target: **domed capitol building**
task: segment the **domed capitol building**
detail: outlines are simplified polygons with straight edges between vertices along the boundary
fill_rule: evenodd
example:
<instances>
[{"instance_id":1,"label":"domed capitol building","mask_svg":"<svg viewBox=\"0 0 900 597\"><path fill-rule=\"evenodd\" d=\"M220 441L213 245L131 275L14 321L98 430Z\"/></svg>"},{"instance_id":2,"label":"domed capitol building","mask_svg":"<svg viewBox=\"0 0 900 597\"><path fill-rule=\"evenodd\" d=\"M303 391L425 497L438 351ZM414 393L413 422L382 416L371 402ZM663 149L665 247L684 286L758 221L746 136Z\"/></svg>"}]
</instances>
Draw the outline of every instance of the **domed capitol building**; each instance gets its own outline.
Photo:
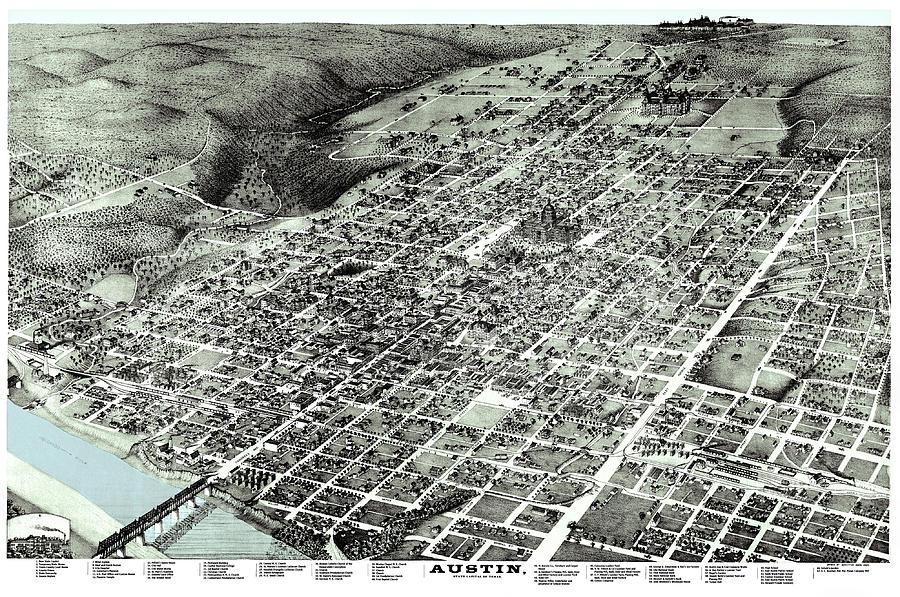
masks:
<instances>
[{"instance_id":1,"label":"domed capitol building","mask_svg":"<svg viewBox=\"0 0 900 597\"><path fill-rule=\"evenodd\" d=\"M553 242L564 244L573 244L583 236L581 224L577 218L571 218L566 210L557 210L551 201L548 201L542 209L540 214L524 220L516 229L515 234L519 237L537 244L541 244Z\"/></svg>"}]
</instances>

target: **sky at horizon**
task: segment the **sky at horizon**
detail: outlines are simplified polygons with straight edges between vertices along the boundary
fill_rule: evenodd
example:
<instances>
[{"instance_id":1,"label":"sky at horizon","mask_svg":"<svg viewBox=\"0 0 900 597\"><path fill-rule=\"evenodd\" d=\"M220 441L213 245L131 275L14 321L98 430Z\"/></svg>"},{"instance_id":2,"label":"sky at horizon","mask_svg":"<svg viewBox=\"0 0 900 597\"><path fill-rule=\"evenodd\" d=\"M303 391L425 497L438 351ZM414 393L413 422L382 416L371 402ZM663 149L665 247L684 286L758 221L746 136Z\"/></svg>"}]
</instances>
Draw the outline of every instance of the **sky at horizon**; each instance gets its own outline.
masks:
<instances>
[{"instance_id":1,"label":"sky at horizon","mask_svg":"<svg viewBox=\"0 0 900 597\"><path fill-rule=\"evenodd\" d=\"M703 14L715 19L729 14L752 18L758 22L775 23L862 25L891 25L890 10L829 10L795 9L785 10L732 8L728 9L651 9L629 10L580 10L576 9L546 10L408 10L395 9L375 10L101 10L8 10L8 23L69 23L76 24L99 23L185 22L336 22L383 24L388 23L467 23L472 22L492 24L562 23L607 24L654 24L664 20L686 20Z\"/></svg>"}]
</instances>

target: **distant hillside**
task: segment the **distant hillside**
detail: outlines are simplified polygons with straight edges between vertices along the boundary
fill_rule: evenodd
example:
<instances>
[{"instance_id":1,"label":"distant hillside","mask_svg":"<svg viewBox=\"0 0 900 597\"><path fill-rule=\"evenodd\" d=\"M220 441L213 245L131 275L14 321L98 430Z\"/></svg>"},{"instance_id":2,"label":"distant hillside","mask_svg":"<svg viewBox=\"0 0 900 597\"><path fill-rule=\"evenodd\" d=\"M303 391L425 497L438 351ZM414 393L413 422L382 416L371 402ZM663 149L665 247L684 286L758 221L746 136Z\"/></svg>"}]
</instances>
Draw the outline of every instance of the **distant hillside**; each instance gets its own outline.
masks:
<instances>
[{"instance_id":1,"label":"distant hillside","mask_svg":"<svg viewBox=\"0 0 900 597\"><path fill-rule=\"evenodd\" d=\"M9 82L9 91L16 92L61 87L67 85L66 81L62 77L50 73L25 62L17 61L9 64L8 80Z\"/></svg>"},{"instance_id":2,"label":"distant hillside","mask_svg":"<svg viewBox=\"0 0 900 597\"><path fill-rule=\"evenodd\" d=\"M188 161L203 148L208 125L213 133L206 150L196 164L200 195L214 203L223 202L253 154L247 148L247 130L292 131L316 126L309 118L361 102L370 95L370 90L400 88L435 74L536 53L598 33L595 28L551 25L513 27L452 25L430 26L385 26L330 24L149 24L102 27L91 25L13 25L9 26L10 70L9 124L11 134L44 152L84 154L146 174L150 157L164 155L173 161ZM305 172L280 172L289 189L301 184L325 194L290 208L295 214L327 205L342 190L333 181L354 181L363 175L358 165L328 164L327 169L314 167L325 162L305 154ZM297 167L288 160L278 168ZM353 172L334 171L352 167Z\"/></svg>"},{"instance_id":3,"label":"distant hillside","mask_svg":"<svg viewBox=\"0 0 900 597\"><path fill-rule=\"evenodd\" d=\"M886 27L859 27L828 26L824 27L798 27L791 30L791 35L797 37L824 37L841 42L832 46L814 49L790 48L787 62L798 72L798 76L785 84L794 84L786 99L779 103L779 114L790 130L779 146L782 153L793 154L808 143L818 146L851 147L883 130L890 122L890 29ZM890 143L874 143L866 155L880 159L879 177L882 190L890 188ZM882 136L889 138L889 130Z\"/></svg>"},{"instance_id":4,"label":"distant hillside","mask_svg":"<svg viewBox=\"0 0 900 597\"><path fill-rule=\"evenodd\" d=\"M63 78L71 78L94 70L110 62L104 58L87 50L75 48L62 48L52 51L39 53L31 56L25 60L26 63Z\"/></svg>"}]
</instances>

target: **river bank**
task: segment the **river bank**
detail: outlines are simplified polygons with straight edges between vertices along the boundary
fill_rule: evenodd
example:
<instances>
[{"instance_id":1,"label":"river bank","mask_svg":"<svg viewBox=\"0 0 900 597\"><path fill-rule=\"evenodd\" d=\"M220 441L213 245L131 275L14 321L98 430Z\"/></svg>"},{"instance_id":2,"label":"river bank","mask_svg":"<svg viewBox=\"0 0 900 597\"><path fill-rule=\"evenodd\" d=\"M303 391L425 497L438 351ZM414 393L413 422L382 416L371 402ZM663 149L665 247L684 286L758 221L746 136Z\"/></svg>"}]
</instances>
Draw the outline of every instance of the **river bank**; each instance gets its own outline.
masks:
<instances>
[{"instance_id":1,"label":"river bank","mask_svg":"<svg viewBox=\"0 0 900 597\"><path fill-rule=\"evenodd\" d=\"M138 470L122 460L122 452L131 446L135 439L115 432L92 428L82 421L55 416L54 407L25 410L7 401L7 451L36 469L78 492L122 525L127 524L153 507L177 493L177 487Z\"/></svg>"},{"instance_id":2,"label":"river bank","mask_svg":"<svg viewBox=\"0 0 900 597\"><path fill-rule=\"evenodd\" d=\"M86 499L121 525L126 524L175 492L201 478L196 472L161 467L146 450L153 447L147 440L150 436L126 434L75 418L62 407L65 399L56 389L35 384L33 388L21 388L16 391L18 400L11 395L7 410L8 420L12 412L13 425L7 449L13 454L28 460L29 466L43 472ZM271 538L274 531L283 523L270 517L263 511L236 498L220 486L212 486L209 496L201 496L218 508L246 525L247 539L257 541L254 533L261 533ZM22 410L26 404L41 404L35 408ZM240 527L231 527L228 532L243 532ZM162 485L172 488L170 492L162 489Z\"/></svg>"},{"instance_id":3,"label":"river bank","mask_svg":"<svg viewBox=\"0 0 900 597\"><path fill-rule=\"evenodd\" d=\"M259 531L270 535L280 526L279 522L266 515L262 510L249 506L217 485L212 485L210 489L210 495L202 495L203 499L211 502L218 508L234 516ZM163 469L156 465L136 444L124 460L133 467L146 473L164 480L168 483L185 487L200 479L200 475L182 470Z\"/></svg>"},{"instance_id":4,"label":"river bank","mask_svg":"<svg viewBox=\"0 0 900 597\"><path fill-rule=\"evenodd\" d=\"M68 518L71 524L71 530L89 544L95 546L101 541L118 530L123 526L98 506L73 489L11 454L7 453L7 489L39 510ZM126 556L144 559L166 559L165 555L150 546L139 546L132 542L126 548Z\"/></svg>"},{"instance_id":5,"label":"river bank","mask_svg":"<svg viewBox=\"0 0 900 597\"><path fill-rule=\"evenodd\" d=\"M62 410L62 396L58 394L49 394L43 405L30 411L34 414L48 421L66 432L118 457L124 459L130 452L133 445L147 438L145 436L129 435L88 423L67 414Z\"/></svg>"},{"instance_id":6,"label":"river bank","mask_svg":"<svg viewBox=\"0 0 900 597\"><path fill-rule=\"evenodd\" d=\"M21 380L22 388L10 388L8 397L16 406L25 407L33 403L41 405L28 411L46 420L68 433L94 445L121 458L125 458L135 443L141 441L144 437L124 434L77 419L65 413L62 408L62 396L59 392L72 382L71 376L65 376L64 380L51 388L33 379L31 368L9 353L7 360L9 370L7 376L13 373Z\"/></svg>"},{"instance_id":7,"label":"river bank","mask_svg":"<svg viewBox=\"0 0 900 597\"><path fill-rule=\"evenodd\" d=\"M275 538L272 533L283 524L270 517L261 509L245 503L214 483L209 488L209 495L204 494L200 497L216 507L198 528L188 532L181 541L167 550L168 556L177 557L220 557L230 549L238 558L263 557L270 559L310 559L305 554ZM142 449L142 444L136 444L125 460L137 469L165 480L169 483L187 486L202 477L188 471L160 468ZM198 533L206 536L207 543L213 535L219 553L213 554L191 539ZM207 526L213 519L218 529L212 534L209 528L202 532L199 527ZM245 551L240 552L242 543ZM235 536L239 537L235 543Z\"/></svg>"}]
</instances>

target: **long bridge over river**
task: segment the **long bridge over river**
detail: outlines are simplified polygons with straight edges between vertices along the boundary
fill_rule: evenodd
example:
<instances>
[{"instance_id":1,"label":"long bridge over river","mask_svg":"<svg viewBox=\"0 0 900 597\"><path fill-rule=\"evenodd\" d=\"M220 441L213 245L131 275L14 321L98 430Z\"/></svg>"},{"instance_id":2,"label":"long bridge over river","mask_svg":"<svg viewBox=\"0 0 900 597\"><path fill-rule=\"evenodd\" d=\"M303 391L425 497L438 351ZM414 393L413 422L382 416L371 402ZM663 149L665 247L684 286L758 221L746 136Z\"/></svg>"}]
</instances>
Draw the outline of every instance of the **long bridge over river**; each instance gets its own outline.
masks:
<instances>
[{"instance_id":1,"label":"long bridge over river","mask_svg":"<svg viewBox=\"0 0 900 597\"><path fill-rule=\"evenodd\" d=\"M125 547L130 541L135 540L142 545L146 543L144 535L145 531L155 524L159 535L162 530L162 520L171 513L178 520L178 508L189 501L196 505L196 498L201 492L209 496L209 478L202 478L163 502L100 542L97 551L94 556L95 559L104 559L112 557L125 557Z\"/></svg>"},{"instance_id":2,"label":"long bridge over river","mask_svg":"<svg viewBox=\"0 0 900 597\"><path fill-rule=\"evenodd\" d=\"M248 412L277 417L281 424L266 434L255 443L224 463L217 472L196 482L100 542L94 558L124 557L125 547L130 541L135 540L142 545L146 543L145 531L155 524L158 537L163 531L162 520L170 514L178 521L179 515L178 508L190 500L196 505L196 496L202 492L209 496L209 485L215 478L224 479L243 461L259 452L265 443L298 421L307 419L307 414L269 407L264 405L242 406L229 405L192 396L168 392L164 390L95 373L75 370L59 365L54 357L45 351L26 345L8 346L8 355L25 366L34 368L41 367L47 374L60 372L93 379L103 383L115 391L136 395L148 399L163 399L202 410Z\"/></svg>"}]
</instances>

